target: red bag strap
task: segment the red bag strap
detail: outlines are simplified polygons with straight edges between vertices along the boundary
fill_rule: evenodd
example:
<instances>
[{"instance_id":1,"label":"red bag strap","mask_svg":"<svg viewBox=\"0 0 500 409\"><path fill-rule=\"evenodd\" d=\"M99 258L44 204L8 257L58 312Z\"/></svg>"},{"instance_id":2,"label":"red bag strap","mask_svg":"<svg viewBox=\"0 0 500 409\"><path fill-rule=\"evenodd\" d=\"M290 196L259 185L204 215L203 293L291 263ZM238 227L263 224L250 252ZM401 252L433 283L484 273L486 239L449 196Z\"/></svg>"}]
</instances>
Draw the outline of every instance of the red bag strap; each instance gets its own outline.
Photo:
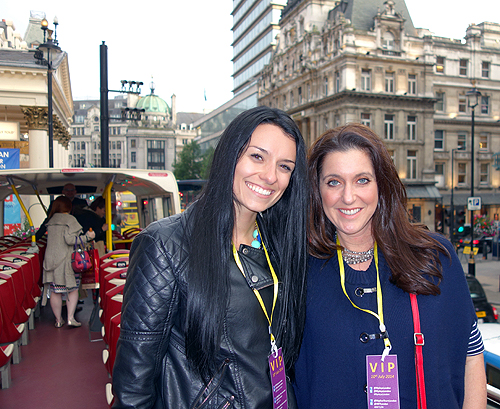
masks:
<instances>
[{"instance_id":1,"label":"red bag strap","mask_svg":"<svg viewBox=\"0 0 500 409\"><path fill-rule=\"evenodd\" d=\"M427 409L426 398L425 384L424 375L422 346L424 345L424 336L420 328L420 319L417 298L416 294L410 294L410 296L412 311L414 327L415 358L416 377L417 389L417 397L418 409Z\"/></svg>"}]
</instances>

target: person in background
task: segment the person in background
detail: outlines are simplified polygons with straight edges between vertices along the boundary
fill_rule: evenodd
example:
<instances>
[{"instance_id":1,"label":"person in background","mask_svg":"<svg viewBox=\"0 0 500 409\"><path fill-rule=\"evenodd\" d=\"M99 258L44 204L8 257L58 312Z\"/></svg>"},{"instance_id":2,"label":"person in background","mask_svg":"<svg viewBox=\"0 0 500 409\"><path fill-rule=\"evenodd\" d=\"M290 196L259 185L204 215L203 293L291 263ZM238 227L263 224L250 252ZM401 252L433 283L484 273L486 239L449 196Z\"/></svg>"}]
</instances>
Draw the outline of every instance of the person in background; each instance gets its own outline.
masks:
<instances>
[{"instance_id":1,"label":"person in background","mask_svg":"<svg viewBox=\"0 0 500 409\"><path fill-rule=\"evenodd\" d=\"M86 233L91 228L95 233L94 243L99 252L99 256L102 257L105 253L105 248L104 244L106 233L108 226L105 222L105 200L102 196L98 196L91 204L88 208L84 208L74 212L74 216L81 225L84 233Z\"/></svg>"},{"instance_id":2,"label":"person in background","mask_svg":"<svg viewBox=\"0 0 500 409\"><path fill-rule=\"evenodd\" d=\"M72 204L72 214L82 208L87 206L87 200L76 197L77 191L73 183L68 183L64 185L61 194L68 198L69 198ZM47 230L46 228L46 224L49 218L47 217L42 223L37 231L35 236L37 241L45 234ZM47 216L51 213L53 202L51 202L47 211Z\"/></svg>"},{"instance_id":3,"label":"person in background","mask_svg":"<svg viewBox=\"0 0 500 409\"><path fill-rule=\"evenodd\" d=\"M409 221L406 191L383 141L368 127L357 123L326 131L314 144L309 153L309 169L311 204L309 222L310 251L306 320L302 345L297 363L295 388L299 408L373 408L378 398L402 408L417 408L417 385L415 367L415 346L411 294L416 294L424 343L422 347L427 409L486 408L486 384L481 335L477 327L477 319L461 264L450 242L441 235L429 232L426 227Z\"/></svg>"},{"instance_id":4,"label":"person in background","mask_svg":"<svg viewBox=\"0 0 500 409\"><path fill-rule=\"evenodd\" d=\"M43 306L46 302L46 295L50 300L50 304L56 319L55 328L61 328L65 323L62 317L62 294L67 293L67 321L69 326L78 327L82 324L73 317L77 306L80 275L75 273L71 265L71 256L77 238L81 237L84 243L93 239L96 234L90 230L84 236L80 236L83 230L75 217L70 214L72 207L71 200L64 196L60 196L54 200L47 222L47 245L43 265L43 275L44 291Z\"/></svg>"},{"instance_id":5,"label":"person in background","mask_svg":"<svg viewBox=\"0 0 500 409\"><path fill-rule=\"evenodd\" d=\"M226 128L216 148L209 177L201 197L182 213L154 222L134 238L124 292L120 336L113 373L114 408L273 408L273 393L286 393L287 384L283 368L291 375L299 347L304 318L306 251L307 184L304 142L296 123L283 111L262 106L241 113ZM278 370L283 377L279 385L272 384L270 371ZM288 396L288 408L295 409L293 392L290 388Z\"/></svg>"}]
</instances>

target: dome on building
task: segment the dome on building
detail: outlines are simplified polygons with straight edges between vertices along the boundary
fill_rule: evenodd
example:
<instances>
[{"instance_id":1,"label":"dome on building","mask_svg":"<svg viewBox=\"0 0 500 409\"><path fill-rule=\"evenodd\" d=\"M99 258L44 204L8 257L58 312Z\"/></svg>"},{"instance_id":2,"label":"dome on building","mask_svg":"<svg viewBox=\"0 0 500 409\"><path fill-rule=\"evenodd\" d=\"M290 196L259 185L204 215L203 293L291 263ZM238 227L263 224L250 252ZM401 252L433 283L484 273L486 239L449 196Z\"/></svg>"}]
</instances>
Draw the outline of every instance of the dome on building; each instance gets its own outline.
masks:
<instances>
[{"instance_id":1,"label":"dome on building","mask_svg":"<svg viewBox=\"0 0 500 409\"><path fill-rule=\"evenodd\" d=\"M165 115L170 115L171 110L167 103L163 99L158 96L154 94L154 87L152 82L151 85L151 93L148 95L140 99L137 103L136 108L139 109L144 109L146 113L157 113Z\"/></svg>"}]
</instances>

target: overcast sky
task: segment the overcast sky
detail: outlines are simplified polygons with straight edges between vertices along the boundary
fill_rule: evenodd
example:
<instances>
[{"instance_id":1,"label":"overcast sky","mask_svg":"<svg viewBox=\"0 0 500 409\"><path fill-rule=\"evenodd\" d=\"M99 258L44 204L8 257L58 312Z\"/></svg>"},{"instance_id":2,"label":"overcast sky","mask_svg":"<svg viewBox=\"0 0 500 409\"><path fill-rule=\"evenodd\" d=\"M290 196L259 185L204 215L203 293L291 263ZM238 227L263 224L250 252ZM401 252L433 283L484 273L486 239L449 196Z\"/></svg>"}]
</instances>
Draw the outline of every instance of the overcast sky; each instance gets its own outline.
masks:
<instances>
[{"instance_id":1,"label":"overcast sky","mask_svg":"<svg viewBox=\"0 0 500 409\"><path fill-rule=\"evenodd\" d=\"M201 112L217 108L232 97L232 31L232 0L202 0L124 1L88 0L81 2L62 0L24 0L19 2L3 1L0 7L0 19L12 20L18 32L24 37L31 10L45 12L51 28L54 15L59 19L58 38L60 47L69 54L71 84L74 99L99 98L99 46L104 40L108 47L108 89L120 89L120 80L143 81L142 96L149 94L149 86L152 76L155 84L155 93L170 103L171 94L177 94L177 112ZM500 0L405 0L415 28L427 28L437 35L460 39L464 37L468 24L486 21L500 22ZM119 94L110 93L110 99Z\"/></svg>"}]
</instances>

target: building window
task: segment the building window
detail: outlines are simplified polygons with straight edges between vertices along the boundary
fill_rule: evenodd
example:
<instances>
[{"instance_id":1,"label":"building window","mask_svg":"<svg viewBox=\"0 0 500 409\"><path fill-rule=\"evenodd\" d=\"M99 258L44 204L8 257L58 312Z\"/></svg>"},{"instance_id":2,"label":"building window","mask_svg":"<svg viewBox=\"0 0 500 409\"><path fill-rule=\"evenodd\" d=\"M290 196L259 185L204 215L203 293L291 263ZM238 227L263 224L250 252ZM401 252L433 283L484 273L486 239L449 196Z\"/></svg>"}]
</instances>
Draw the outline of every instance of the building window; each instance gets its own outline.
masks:
<instances>
[{"instance_id":1,"label":"building window","mask_svg":"<svg viewBox=\"0 0 500 409\"><path fill-rule=\"evenodd\" d=\"M392 72L386 72L385 75L385 92L392 93L394 92L394 73Z\"/></svg>"},{"instance_id":2,"label":"building window","mask_svg":"<svg viewBox=\"0 0 500 409\"><path fill-rule=\"evenodd\" d=\"M436 95L436 99L437 99L435 107L436 111L443 112L444 112L445 108L445 93L443 92L437 92Z\"/></svg>"},{"instance_id":3,"label":"building window","mask_svg":"<svg viewBox=\"0 0 500 409\"><path fill-rule=\"evenodd\" d=\"M136 141L135 139L131 139L131 148L136 148Z\"/></svg>"},{"instance_id":4,"label":"building window","mask_svg":"<svg viewBox=\"0 0 500 409\"><path fill-rule=\"evenodd\" d=\"M93 128L95 129L93 130L98 132L99 131L99 127L97 126L96 126Z\"/></svg>"},{"instance_id":5,"label":"building window","mask_svg":"<svg viewBox=\"0 0 500 409\"><path fill-rule=\"evenodd\" d=\"M458 109L460 113L466 113L467 109L467 100L465 95L459 95L458 100Z\"/></svg>"},{"instance_id":6,"label":"building window","mask_svg":"<svg viewBox=\"0 0 500 409\"><path fill-rule=\"evenodd\" d=\"M408 116L407 119L407 134L408 140L416 141L416 125L417 117L415 116Z\"/></svg>"},{"instance_id":7,"label":"building window","mask_svg":"<svg viewBox=\"0 0 500 409\"><path fill-rule=\"evenodd\" d=\"M364 91L370 91L371 89L371 70L367 69L362 69L361 76L361 89Z\"/></svg>"},{"instance_id":8,"label":"building window","mask_svg":"<svg viewBox=\"0 0 500 409\"><path fill-rule=\"evenodd\" d=\"M303 101L302 100L302 89L300 86L298 89L298 101L299 105L301 105Z\"/></svg>"},{"instance_id":9,"label":"building window","mask_svg":"<svg viewBox=\"0 0 500 409\"><path fill-rule=\"evenodd\" d=\"M75 118L75 123L84 123L84 118L86 118L82 115L76 115Z\"/></svg>"},{"instance_id":10,"label":"building window","mask_svg":"<svg viewBox=\"0 0 500 409\"><path fill-rule=\"evenodd\" d=\"M444 163L435 163L435 174L438 175L444 175Z\"/></svg>"},{"instance_id":11,"label":"building window","mask_svg":"<svg viewBox=\"0 0 500 409\"><path fill-rule=\"evenodd\" d=\"M466 150L467 145L466 140L467 142L467 134L465 133L459 133L458 135L457 146L458 150Z\"/></svg>"},{"instance_id":12,"label":"building window","mask_svg":"<svg viewBox=\"0 0 500 409\"><path fill-rule=\"evenodd\" d=\"M436 72L439 73L443 74L444 73L445 65L445 57L439 56L437 56L436 65Z\"/></svg>"},{"instance_id":13,"label":"building window","mask_svg":"<svg viewBox=\"0 0 500 409\"><path fill-rule=\"evenodd\" d=\"M286 95L283 95L283 110L286 110L287 107L286 102Z\"/></svg>"},{"instance_id":14,"label":"building window","mask_svg":"<svg viewBox=\"0 0 500 409\"><path fill-rule=\"evenodd\" d=\"M328 77L325 76L324 79L324 95L327 96L328 94Z\"/></svg>"},{"instance_id":15,"label":"building window","mask_svg":"<svg viewBox=\"0 0 500 409\"><path fill-rule=\"evenodd\" d=\"M290 93L290 106L293 107L294 105L294 94L292 90Z\"/></svg>"},{"instance_id":16,"label":"building window","mask_svg":"<svg viewBox=\"0 0 500 409\"><path fill-rule=\"evenodd\" d=\"M481 163L480 166L480 184L484 185L488 185L489 183L489 164L487 163Z\"/></svg>"},{"instance_id":17,"label":"building window","mask_svg":"<svg viewBox=\"0 0 500 409\"><path fill-rule=\"evenodd\" d=\"M189 139L185 138L183 139L182 140L182 144L184 145L188 144L188 140Z\"/></svg>"},{"instance_id":18,"label":"building window","mask_svg":"<svg viewBox=\"0 0 500 409\"><path fill-rule=\"evenodd\" d=\"M307 101L310 101L311 99L311 86L308 82L307 87Z\"/></svg>"},{"instance_id":19,"label":"building window","mask_svg":"<svg viewBox=\"0 0 500 409\"><path fill-rule=\"evenodd\" d=\"M121 141L117 141L117 149L121 150Z\"/></svg>"},{"instance_id":20,"label":"building window","mask_svg":"<svg viewBox=\"0 0 500 409\"><path fill-rule=\"evenodd\" d=\"M99 117L97 116L94 117L94 122L99 122Z\"/></svg>"},{"instance_id":21,"label":"building window","mask_svg":"<svg viewBox=\"0 0 500 409\"><path fill-rule=\"evenodd\" d=\"M115 150L116 148L116 141L112 141L112 149Z\"/></svg>"},{"instance_id":22,"label":"building window","mask_svg":"<svg viewBox=\"0 0 500 409\"><path fill-rule=\"evenodd\" d=\"M81 149L84 150L85 148L85 141L82 141L81 144Z\"/></svg>"},{"instance_id":23,"label":"building window","mask_svg":"<svg viewBox=\"0 0 500 409\"><path fill-rule=\"evenodd\" d=\"M468 63L468 59L460 59L459 66L459 75L462 76L467 76Z\"/></svg>"},{"instance_id":24,"label":"building window","mask_svg":"<svg viewBox=\"0 0 500 409\"><path fill-rule=\"evenodd\" d=\"M408 94L412 95L416 95L417 93L417 78L416 74L409 74L408 77Z\"/></svg>"},{"instance_id":25,"label":"building window","mask_svg":"<svg viewBox=\"0 0 500 409\"><path fill-rule=\"evenodd\" d=\"M369 127L371 126L371 114L367 113L362 113L361 116L361 124L362 124Z\"/></svg>"},{"instance_id":26,"label":"building window","mask_svg":"<svg viewBox=\"0 0 500 409\"><path fill-rule=\"evenodd\" d=\"M328 118L326 115L324 118L324 131L328 130L329 129Z\"/></svg>"},{"instance_id":27,"label":"building window","mask_svg":"<svg viewBox=\"0 0 500 409\"><path fill-rule=\"evenodd\" d=\"M384 118L384 132L385 138L389 140L393 140L394 138L394 115L388 114L386 114Z\"/></svg>"},{"instance_id":28,"label":"building window","mask_svg":"<svg viewBox=\"0 0 500 409\"><path fill-rule=\"evenodd\" d=\"M135 163L136 161L136 152L131 152L131 163Z\"/></svg>"},{"instance_id":29,"label":"building window","mask_svg":"<svg viewBox=\"0 0 500 409\"><path fill-rule=\"evenodd\" d=\"M386 31L383 35L382 44L382 48L389 50L393 50L395 47L395 40L394 35L390 32Z\"/></svg>"},{"instance_id":30,"label":"building window","mask_svg":"<svg viewBox=\"0 0 500 409\"><path fill-rule=\"evenodd\" d=\"M436 151L440 151L444 150L444 131L442 130L435 130L435 135L434 150Z\"/></svg>"},{"instance_id":31,"label":"building window","mask_svg":"<svg viewBox=\"0 0 500 409\"><path fill-rule=\"evenodd\" d=\"M407 153L407 178L410 179L416 179L417 177L417 164L416 151L414 150L408 150Z\"/></svg>"},{"instance_id":32,"label":"building window","mask_svg":"<svg viewBox=\"0 0 500 409\"><path fill-rule=\"evenodd\" d=\"M147 168L150 169L165 170L165 151L164 153L165 145L165 140L147 140Z\"/></svg>"},{"instance_id":33,"label":"building window","mask_svg":"<svg viewBox=\"0 0 500 409\"><path fill-rule=\"evenodd\" d=\"M487 96L482 96L481 99L481 114L488 115L489 113L489 97Z\"/></svg>"},{"instance_id":34,"label":"building window","mask_svg":"<svg viewBox=\"0 0 500 409\"><path fill-rule=\"evenodd\" d=\"M337 70L335 74L336 82L336 87L335 91L336 93L340 92L340 72L338 71Z\"/></svg>"},{"instance_id":35,"label":"building window","mask_svg":"<svg viewBox=\"0 0 500 409\"><path fill-rule=\"evenodd\" d=\"M489 78L490 74L490 62L484 61L482 63L482 77L485 78Z\"/></svg>"},{"instance_id":36,"label":"building window","mask_svg":"<svg viewBox=\"0 0 500 409\"><path fill-rule=\"evenodd\" d=\"M467 163L463 163L462 162L458 163L458 174L457 172L458 178L458 184L461 185L465 185L466 183L467 177L466 179L467 173Z\"/></svg>"},{"instance_id":37,"label":"building window","mask_svg":"<svg viewBox=\"0 0 500 409\"><path fill-rule=\"evenodd\" d=\"M488 134L485 133L481 133L479 136L479 150L486 151L484 150L488 150Z\"/></svg>"},{"instance_id":38,"label":"building window","mask_svg":"<svg viewBox=\"0 0 500 409\"><path fill-rule=\"evenodd\" d=\"M76 149L79 150L80 150L80 142L77 142L76 145Z\"/></svg>"},{"instance_id":39,"label":"building window","mask_svg":"<svg viewBox=\"0 0 500 409\"><path fill-rule=\"evenodd\" d=\"M444 174L445 164L440 162L436 162L438 163L435 163L435 176L436 186L439 187L444 188L445 186L445 181Z\"/></svg>"}]
</instances>

